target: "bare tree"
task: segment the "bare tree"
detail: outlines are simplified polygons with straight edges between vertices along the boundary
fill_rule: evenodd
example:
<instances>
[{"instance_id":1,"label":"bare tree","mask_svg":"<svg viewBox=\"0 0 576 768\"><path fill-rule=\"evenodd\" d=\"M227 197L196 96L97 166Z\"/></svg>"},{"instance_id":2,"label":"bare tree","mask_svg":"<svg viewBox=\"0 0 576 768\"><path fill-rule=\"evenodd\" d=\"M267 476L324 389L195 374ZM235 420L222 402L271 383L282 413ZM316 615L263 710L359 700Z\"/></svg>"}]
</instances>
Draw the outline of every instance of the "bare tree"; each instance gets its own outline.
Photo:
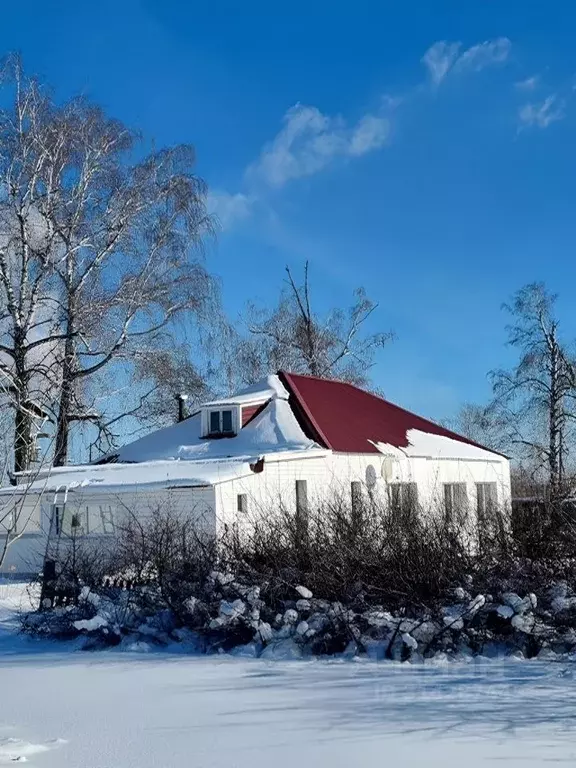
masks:
<instances>
[{"instance_id":1,"label":"bare tree","mask_svg":"<svg viewBox=\"0 0 576 768\"><path fill-rule=\"evenodd\" d=\"M315 311L312 304L308 262L306 262L302 284L297 282L290 268L286 268L286 280L277 305L271 309L263 309L250 304L242 323L248 333L238 335L229 346L233 351L230 372L231 379L239 375L243 383L250 383L274 370L283 369L323 377L334 377L359 385L366 385L376 353L393 337L390 332L367 332L368 323L379 306L367 297L363 288L355 289L353 303L348 309L334 308L323 316Z\"/></svg>"},{"instance_id":2,"label":"bare tree","mask_svg":"<svg viewBox=\"0 0 576 768\"><path fill-rule=\"evenodd\" d=\"M67 461L71 425L78 421L109 422L109 415L96 412L90 407L92 376L121 359L128 366L133 352L169 327L178 316L197 317L213 297L214 285L197 251L203 237L213 229L205 208L205 185L194 173L194 150L188 145L155 151L134 162L143 151L135 133L85 99L73 99L59 106L39 83L23 74L19 59L10 58L3 69L3 83L12 103L0 111L0 281L1 365L11 380L15 401L15 470L26 469L30 461L30 401L51 412L55 422L54 465Z\"/></svg>"},{"instance_id":3,"label":"bare tree","mask_svg":"<svg viewBox=\"0 0 576 768\"><path fill-rule=\"evenodd\" d=\"M511 449L509 444L507 422L493 402L483 405L472 403L463 403L454 419L447 420L447 426L462 435L486 447L499 452L505 452Z\"/></svg>"},{"instance_id":4,"label":"bare tree","mask_svg":"<svg viewBox=\"0 0 576 768\"><path fill-rule=\"evenodd\" d=\"M519 359L512 371L498 370L491 373L494 391L494 401L491 407L506 431L506 439L520 457L528 458L536 471L543 471L553 500L563 494L575 415L576 382L574 360L560 336L558 320L554 313L555 295L550 294L542 283L533 283L526 286L516 293L511 304L504 306L513 319L508 328L508 343L519 352Z\"/></svg>"},{"instance_id":5,"label":"bare tree","mask_svg":"<svg viewBox=\"0 0 576 768\"><path fill-rule=\"evenodd\" d=\"M183 396L186 402L186 415L193 411L195 406L209 398L212 392L208 384L208 374L193 364L190 350L183 346L166 346L152 356L147 355L138 361L140 379L147 383L146 403L139 413L139 421L152 429L165 426L177 420L178 414L178 399Z\"/></svg>"}]
</instances>

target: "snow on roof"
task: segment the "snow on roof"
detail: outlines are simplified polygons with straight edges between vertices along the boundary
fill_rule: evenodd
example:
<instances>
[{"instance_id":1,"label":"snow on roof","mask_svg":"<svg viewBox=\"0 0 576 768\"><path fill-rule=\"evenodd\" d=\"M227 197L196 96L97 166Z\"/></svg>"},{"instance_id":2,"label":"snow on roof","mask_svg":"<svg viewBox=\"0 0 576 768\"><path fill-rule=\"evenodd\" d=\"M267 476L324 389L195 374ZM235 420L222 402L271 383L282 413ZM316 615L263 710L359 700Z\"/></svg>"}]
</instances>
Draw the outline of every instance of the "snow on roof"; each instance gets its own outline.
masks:
<instances>
[{"instance_id":1,"label":"snow on roof","mask_svg":"<svg viewBox=\"0 0 576 768\"><path fill-rule=\"evenodd\" d=\"M309 450L320 447L304 434L286 399L279 395L288 395L282 386L283 393L277 390L263 409L235 436L216 439L201 437L201 414L197 413L184 421L157 431L121 448L117 453L116 462L135 462L182 459L190 461L232 457L253 459L263 455L285 451Z\"/></svg>"},{"instance_id":2,"label":"snow on roof","mask_svg":"<svg viewBox=\"0 0 576 768\"><path fill-rule=\"evenodd\" d=\"M260 402L266 405L235 436L213 439L201 437L201 412L181 422L157 431L121 448L111 462L84 466L70 466L55 468L36 476L30 484L22 483L18 486L1 489L0 495L12 495L23 492L36 493L60 489L100 491L125 490L136 487L151 488L155 486L165 488L211 485L251 474L250 465L265 455L303 451L309 454L317 451L324 454L325 450L304 434L288 402L289 395L277 376L271 376L259 384L249 388L227 402L238 404Z\"/></svg>"},{"instance_id":3,"label":"snow on roof","mask_svg":"<svg viewBox=\"0 0 576 768\"><path fill-rule=\"evenodd\" d=\"M116 492L130 490L136 487L142 489L192 487L204 486L239 478L252 474L248 460L219 460L191 462L170 460L132 464L79 465L53 468L44 474L40 473L31 483L0 489L0 495L5 496L61 491Z\"/></svg>"},{"instance_id":4,"label":"snow on roof","mask_svg":"<svg viewBox=\"0 0 576 768\"><path fill-rule=\"evenodd\" d=\"M404 447L399 447L377 441L373 444L382 454L396 458L409 457L420 457L444 459L460 459L493 461L500 457L487 449L443 435L433 434L415 429L407 430L408 445Z\"/></svg>"},{"instance_id":5,"label":"snow on roof","mask_svg":"<svg viewBox=\"0 0 576 768\"><path fill-rule=\"evenodd\" d=\"M219 406L228 404L233 405L244 405L250 403L264 402L273 399L279 399L288 400L289 394L277 375L273 374L258 382L244 389L232 396L227 398L222 398L211 402L203 403L203 407Z\"/></svg>"}]
</instances>

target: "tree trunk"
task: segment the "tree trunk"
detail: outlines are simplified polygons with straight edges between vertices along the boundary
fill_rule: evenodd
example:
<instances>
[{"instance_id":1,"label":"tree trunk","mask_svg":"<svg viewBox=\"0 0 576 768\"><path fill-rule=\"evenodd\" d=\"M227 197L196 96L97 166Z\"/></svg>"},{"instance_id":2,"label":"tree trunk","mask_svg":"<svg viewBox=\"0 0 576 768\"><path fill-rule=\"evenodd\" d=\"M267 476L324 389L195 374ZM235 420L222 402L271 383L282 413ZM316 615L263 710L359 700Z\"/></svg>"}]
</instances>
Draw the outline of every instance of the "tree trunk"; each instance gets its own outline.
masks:
<instances>
[{"instance_id":1,"label":"tree trunk","mask_svg":"<svg viewBox=\"0 0 576 768\"><path fill-rule=\"evenodd\" d=\"M53 466L62 466L67 463L68 455L71 409L73 404L74 370L74 309L70 298L68 308L68 319L62 366L62 381L56 429L56 436Z\"/></svg>"},{"instance_id":2,"label":"tree trunk","mask_svg":"<svg viewBox=\"0 0 576 768\"><path fill-rule=\"evenodd\" d=\"M66 464L68 455L69 428L70 422L69 416L72 399L71 383L68 381L63 384L60 397L59 410L56 432L55 448L53 466L61 466Z\"/></svg>"},{"instance_id":3,"label":"tree trunk","mask_svg":"<svg viewBox=\"0 0 576 768\"><path fill-rule=\"evenodd\" d=\"M15 366L14 385L15 410L14 421L14 473L23 472L29 469L32 455L32 418L27 408L29 397L29 377L27 371L25 349L25 336L19 328L14 335L14 362Z\"/></svg>"},{"instance_id":4,"label":"tree trunk","mask_svg":"<svg viewBox=\"0 0 576 768\"><path fill-rule=\"evenodd\" d=\"M561 361L555 331L553 331L550 347L550 390L549 413L549 436L548 463L551 501L556 501L561 494L560 481L561 446L560 442L561 438L562 404L562 394L560 376L560 365Z\"/></svg>"},{"instance_id":5,"label":"tree trunk","mask_svg":"<svg viewBox=\"0 0 576 768\"><path fill-rule=\"evenodd\" d=\"M14 424L15 431L14 446L14 469L15 473L23 472L29 469L32 456L32 420L30 415L22 406L20 401L16 408Z\"/></svg>"}]
</instances>

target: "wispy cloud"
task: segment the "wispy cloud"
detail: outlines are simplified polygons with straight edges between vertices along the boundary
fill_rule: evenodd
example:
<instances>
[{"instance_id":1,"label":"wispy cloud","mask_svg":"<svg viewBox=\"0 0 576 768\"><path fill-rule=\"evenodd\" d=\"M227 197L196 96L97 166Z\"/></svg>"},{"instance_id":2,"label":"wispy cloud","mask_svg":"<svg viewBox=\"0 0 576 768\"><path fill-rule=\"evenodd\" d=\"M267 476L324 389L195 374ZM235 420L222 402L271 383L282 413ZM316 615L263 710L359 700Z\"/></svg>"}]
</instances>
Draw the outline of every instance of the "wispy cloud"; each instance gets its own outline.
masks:
<instances>
[{"instance_id":1,"label":"wispy cloud","mask_svg":"<svg viewBox=\"0 0 576 768\"><path fill-rule=\"evenodd\" d=\"M519 122L519 129L534 127L545 129L551 124L564 118L566 101L558 98L557 94L552 94L541 102L535 103L527 103L521 107L518 114Z\"/></svg>"},{"instance_id":2,"label":"wispy cloud","mask_svg":"<svg viewBox=\"0 0 576 768\"><path fill-rule=\"evenodd\" d=\"M458 57L461 43L449 43L445 41L438 41L431 46L425 53L421 60L428 70L431 80L435 85L439 85L446 76Z\"/></svg>"},{"instance_id":3,"label":"wispy cloud","mask_svg":"<svg viewBox=\"0 0 576 768\"><path fill-rule=\"evenodd\" d=\"M478 72L489 66L500 64L506 61L509 55L511 48L511 43L509 39L504 36L492 41L488 41L475 45L464 51L454 64L454 69L460 71L468 70Z\"/></svg>"},{"instance_id":4,"label":"wispy cloud","mask_svg":"<svg viewBox=\"0 0 576 768\"><path fill-rule=\"evenodd\" d=\"M506 36L482 42L464 50L460 42L437 41L425 53L421 60L427 69L432 82L436 87L443 81L450 72L458 72L462 73L466 71L479 72L487 67L503 63L507 60L511 49L511 42Z\"/></svg>"},{"instance_id":5,"label":"wispy cloud","mask_svg":"<svg viewBox=\"0 0 576 768\"><path fill-rule=\"evenodd\" d=\"M283 119L283 127L273 140L264 147L257 161L247 168L247 178L274 188L282 187L291 180L313 175L326 168L339 158L357 157L381 148L388 140L390 133L390 122L387 117L367 113L352 127L347 126L342 117L325 115L316 107L297 104L287 111Z\"/></svg>"},{"instance_id":6,"label":"wispy cloud","mask_svg":"<svg viewBox=\"0 0 576 768\"><path fill-rule=\"evenodd\" d=\"M228 229L234 224L248 218L251 214L252 207L255 202L254 198L243 193L231 193L221 190L210 191L208 196L207 207L209 213L216 215L223 229Z\"/></svg>"},{"instance_id":7,"label":"wispy cloud","mask_svg":"<svg viewBox=\"0 0 576 768\"><path fill-rule=\"evenodd\" d=\"M527 92L533 91L539 86L540 82L540 75L535 75L526 78L522 80L515 83L516 90Z\"/></svg>"}]
</instances>

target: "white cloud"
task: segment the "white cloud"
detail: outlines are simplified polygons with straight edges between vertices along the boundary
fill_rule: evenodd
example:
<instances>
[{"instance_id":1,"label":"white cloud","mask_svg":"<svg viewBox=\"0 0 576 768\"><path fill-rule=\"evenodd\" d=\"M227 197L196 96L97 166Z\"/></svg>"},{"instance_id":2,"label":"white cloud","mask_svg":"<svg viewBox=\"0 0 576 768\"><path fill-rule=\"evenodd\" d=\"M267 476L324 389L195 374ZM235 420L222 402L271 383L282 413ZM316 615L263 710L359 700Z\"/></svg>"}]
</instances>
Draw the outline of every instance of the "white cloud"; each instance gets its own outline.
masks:
<instances>
[{"instance_id":1,"label":"white cloud","mask_svg":"<svg viewBox=\"0 0 576 768\"><path fill-rule=\"evenodd\" d=\"M454 68L461 71L468 69L477 72L489 66L502 63L506 61L509 55L511 47L511 43L509 39L505 37L501 37L494 40L484 42L471 47L462 54L455 63Z\"/></svg>"},{"instance_id":2,"label":"white cloud","mask_svg":"<svg viewBox=\"0 0 576 768\"><path fill-rule=\"evenodd\" d=\"M427 68L433 83L439 85L453 65L458 56L461 43L449 43L445 41L438 41L431 46L425 53L421 61Z\"/></svg>"},{"instance_id":3,"label":"white cloud","mask_svg":"<svg viewBox=\"0 0 576 768\"><path fill-rule=\"evenodd\" d=\"M223 229L228 229L234 224L249 217L255 200L253 197L240 193L231 193L224 191L214 191L209 193L208 197L207 206L209 213L216 215L220 222Z\"/></svg>"},{"instance_id":4,"label":"white cloud","mask_svg":"<svg viewBox=\"0 0 576 768\"><path fill-rule=\"evenodd\" d=\"M355 156L360 156L383 146L389 137L390 129L390 124L387 119L368 114L361 119L354 130L350 141L349 150L349 154Z\"/></svg>"},{"instance_id":5,"label":"white cloud","mask_svg":"<svg viewBox=\"0 0 576 768\"><path fill-rule=\"evenodd\" d=\"M378 149L386 143L390 132L390 123L387 118L369 114L364 115L354 127L348 127L341 117L326 116L315 107L296 104L287 111L283 119L284 126L272 141L264 147L258 160L248 168L247 174L250 178L259 180L272 187L281 187L292 179L310 176L324 169L339 157L357 157Z\"/></svg>"},{"instance_id":6,"label":"white cloud","mask_svg":"<svg viewBox=\"0 0 576 768\"><path fill-rule=\"evenodd\" d=\"M460 53L462 44L458 42L437 41L426 52L421 60L426 67L433 84L437 86L443 81L450 71L457 72L473 71L478 72L489 66L503 63L508 58L511 48L511 42L506 36L482 42L467 49Z\"/></svg>"},{"instance_id":7,"label":"white cloud","mask_svg":"<svg viewBox=\"0 0 576 768\"><path fill-rule=\"evenodd\" d=\"M543 101L538 103L530 103L526 104L520 108L519 113L520 129L524 127L537 127L543 129L547 128L552 123L558 121L564 118L565 114L565 101L558 98L557 94L552 94Z\"/></svg>"},{"instance_id":8,"label":"white cloud","mask_svg":"<svg viewBox=\"0 0 576 768\"><path fill-rule=\"evenodd\" d=\"M534 75L523 80L515 83L516 88L521 91L532 91L536 89L540 83L540 75Z\"/></svg>"}]
</instances>

